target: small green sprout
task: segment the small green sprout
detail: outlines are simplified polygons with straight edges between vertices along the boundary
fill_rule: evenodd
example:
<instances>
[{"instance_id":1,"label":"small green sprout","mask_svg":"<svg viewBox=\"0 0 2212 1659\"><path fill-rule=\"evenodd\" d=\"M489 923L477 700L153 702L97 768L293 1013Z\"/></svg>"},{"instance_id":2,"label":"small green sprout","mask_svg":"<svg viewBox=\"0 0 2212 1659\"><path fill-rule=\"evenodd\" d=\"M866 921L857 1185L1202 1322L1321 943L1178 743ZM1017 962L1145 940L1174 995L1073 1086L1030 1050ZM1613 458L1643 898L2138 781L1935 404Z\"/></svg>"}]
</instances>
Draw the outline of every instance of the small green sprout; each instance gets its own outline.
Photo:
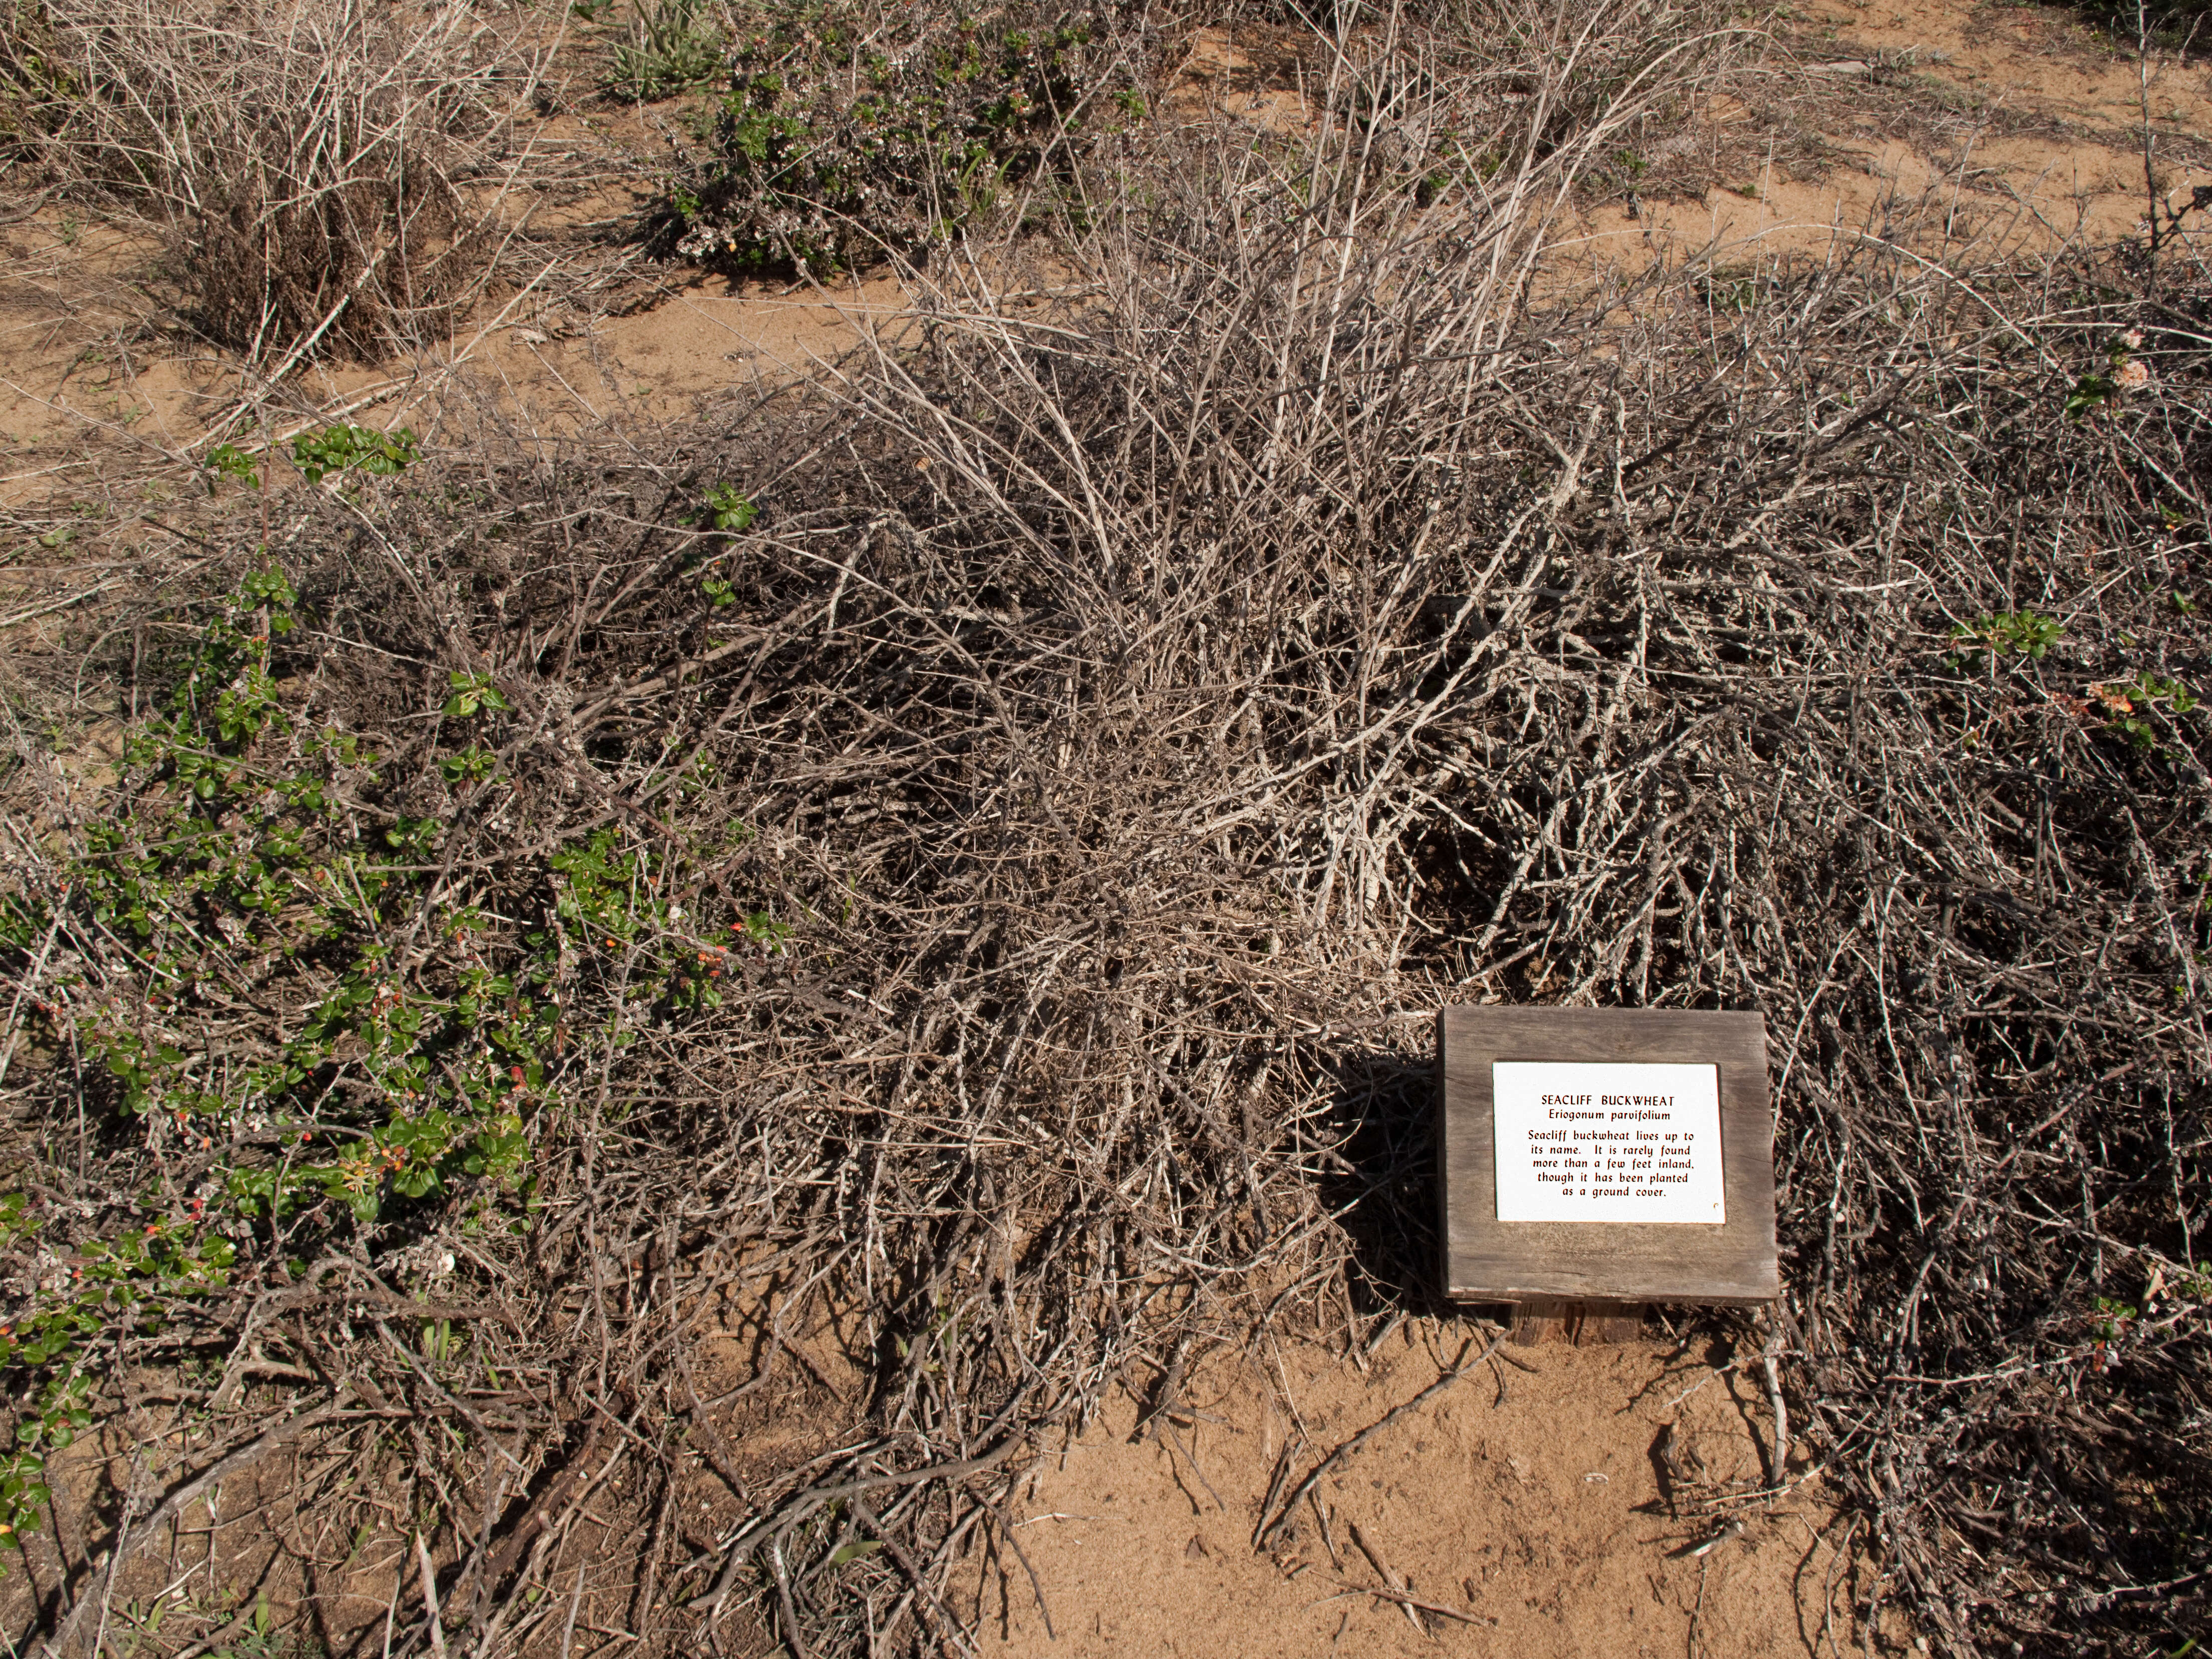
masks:
<instances>
[{"instance_id":1,"label":"small green sprout","mask_svg":"<svg viewBox=\"0 0 2212 1659\"><path fill-rule=\"evenodd\" d=\"M1951 635L1964 653L1988 652L1993 656L2019 655L2036 661L2044 658L2051 647L2063 636L2063 626L2056 620L2030 611L1978 617L1970 623L1954 626Z\"/></svg>"},{"instance_id":2,"label":"small green sprout","mask_svg":"<svg viewBox=\"0 0 2212 1659\"><path fill-rule=\"evenodd\" d=\"M505 712L512 706L497 689L490 674L469 673L456 669L449 673L449 682L454 693L444 705L442 713L449 718L471 718L481 708Z\"/></svg>"},{"instance_id":3,"label":"small green sprout","mask_svg":"<svg viewBox=\"0 0 2212 1659\"><path fill-rule=\"evenodd\" d=\"M715 530L724 532L743 532L757 518L759 508L733 485L723 483L707 491L705 517Z\"/></svg>"},{"instance_id":4,"label":"small green sprout","mask_svg":"<svg viewBox=\"0 0 2212 1659\"><path fill-rule=\"evenodd\" d=\"M2092 684L2088 693L2108 711L2108 728L2123 735L2137 749L2150 749L2156 742L2156 729L2144 716L2161 702L2173 716L2186 714L2197 706L2197 700L2183 682L2143 671L2131 681Z\"/></svg>"},{"instance_id":5,"label":"small green sprout","mask_svg":"<svg viewBox=\"0 0 2212 1659\"><path fill-rule=\"evenodd\" d=\"M2117 403L2123 394L2148 386L2152 378L2148 365L2135 359L2134 353L2142 347L2143 337L2141 329L2130 328L2115 336L2106 347L2107 368L2081 374L2069 391L2063 408L2066 418L2078 422L2098 409Z\"/></svg>"},{"instance_id":6,"label":"small green sprout","mask_svg":"<svg viewBox=\"0 0 2212 1659\"><path fill-rule=\"evenodd\" d=\"M210 475L210 488L211 493L216 479L226 477L256 490L262 485L257 464L253 457L234 445L225 442L209 453L204 465Z\"/></svg>"},{"instance_id":7,"label":"small green sprout","mask_svg":"<svg viewBox=\"0 0 2212 1659\"><path fill-rule=\"evenodd\" d=\"M496 769L497 757L493 752L472 745L458 754L441 759L438 763L441 774L449 784L478 781Z\"/></svg>"}]
</instances>

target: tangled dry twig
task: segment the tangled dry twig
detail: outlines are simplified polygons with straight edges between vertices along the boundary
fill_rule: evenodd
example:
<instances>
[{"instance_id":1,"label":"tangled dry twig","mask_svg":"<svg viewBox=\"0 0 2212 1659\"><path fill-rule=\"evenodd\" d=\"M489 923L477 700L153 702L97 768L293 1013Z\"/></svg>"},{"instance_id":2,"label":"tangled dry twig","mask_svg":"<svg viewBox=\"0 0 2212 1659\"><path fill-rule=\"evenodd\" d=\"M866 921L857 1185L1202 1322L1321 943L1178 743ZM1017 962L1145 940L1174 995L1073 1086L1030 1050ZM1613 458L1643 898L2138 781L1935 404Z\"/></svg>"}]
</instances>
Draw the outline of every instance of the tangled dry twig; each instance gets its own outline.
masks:
<instances>
[{"instance_id":1,"label":"tangled dry twig","mask_svg":"<svg viewBox=\"0 0 2212 1659\"><path fill-rule=\"evenodd\" d=\"M471 1188L353 1228L335 1200L249 1244L228 1297L179 1298L171 1316L222 1364L207 1401L242 1435L282 1402L369 1401L300 1463L307 1501L329 1503L357 1457L406 1480L441 1528L435 1613L393 1571L391 1651L523 1652L591 1598L654 1644L693 1650L751 1620L799 1652L966 1644L951 1565L997 1535L1026 1449L1124 1382L1177 1377L1228 1333L1278 1321L1365 1334L1430 1297L1426 1016L1449 996L1763 1008L1776 1056L1787 1294L1770 1353L1797 1444L1863 1506L1891 1594L1960 1650L2114 1650L2194 1619L2204 1590L2206 1282L2197 1267L2208 1077L2199 977L2212 792L2189 684L2205 674L2203 273L2181 264L1962 268L1844 242L1823 259L1578 288L1540 252L1576 154L1541 122L1483 187L1435 198L1382 122L1346 118L1310 143L1225 148L1066 225L1051 267L1016 279L977 258L915 277L917 313L817 384L781 390L673 455L612 444L537 464L453 470L299 506L276 540L313 626L276 653L294 702L386 753L376 781L337 779L348 812L441 827L426 869L480 909L490 957L562 924L544 852L605 835L684 950L708 916L764 902L787 948L732 955L714 1000L626 999L639 941L569 939L550 982L580 1034L589 1010L616 1036L556 1051L531 1127L533 1186L509 1233ZM58 1210L89 1218L154 1166L176 1194L262 1152L137 1135L59 1051L23 1090L111 1126L47 1181ZM58 900L74 963L119 1018L186 1028L216 1063L313 970L270 960L191 1006L156 997ZM484 728L502 784L459 787L437 710L464 679L512 704ZM635 1551L586 1552L592 1502L632 1519ZM2092 386L2127 324L2153 375ZM393 973L428 986L448 967L402 932ZM1332 107L1371 112L1381 94L1346 58ZM9 972L58 1003L72 994L24 951ZM14 880L54 881L52 855L20 840ZM285 1242L321 1228L325 1254L288 1267ZM738 484L757 520L703 512Z\"/></svg>"}]
</instances>

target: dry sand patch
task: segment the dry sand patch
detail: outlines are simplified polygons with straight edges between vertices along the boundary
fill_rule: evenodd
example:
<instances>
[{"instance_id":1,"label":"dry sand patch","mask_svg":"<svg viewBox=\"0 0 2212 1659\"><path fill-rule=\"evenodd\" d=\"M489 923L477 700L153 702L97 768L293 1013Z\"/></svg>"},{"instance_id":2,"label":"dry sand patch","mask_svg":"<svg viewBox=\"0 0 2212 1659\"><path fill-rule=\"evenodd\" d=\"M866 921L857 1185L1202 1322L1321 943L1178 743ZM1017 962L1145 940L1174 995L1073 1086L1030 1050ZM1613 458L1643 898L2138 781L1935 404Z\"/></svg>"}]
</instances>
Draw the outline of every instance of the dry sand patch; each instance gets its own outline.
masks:
<instances>
[{"instance_id":1,"label":"dry sand patch","mask_svg":"<svg viewBox=\"0 0 2212 1659\"><path fill-rule=\"evenodd\" d=\"M1437 1378L1452 1358L1448 1332L1424 1321L1401 1326L1362 1372L1317 1346L1288 1346L1200 1380L1191 1413L1153 1425L1127 1395L1085 1433L1048 1451L1024 1488L1015 1531L1058 1638L1051 1639L1020 1559L977 1560L986 1651L1012 1656L1133 1654L1237 1656L1452 1653L1573 1656L1825 1654L1863 1640L1851 1610L1866 1569L1850 1552L1852 1532L1806 1458L1794 1457L1790 1489L1775 1501L1742 1496L1764 1487L1772 1429L1765 1400L1717 1339L1503 1349L1423 1410L1395 1423L1326 1475L1272 1554L1254 1550L1255 1519L1286 1451L1296 1474ZM1378 1560L1421 1598L1467 1612L1468 1623L1433 1615L1417 1631L1402 1607L1362 1592L1382 1584ZM1882 1648L1899 1643L1903 1631L1884 1615Z\"/></svg>"}]
</instances>

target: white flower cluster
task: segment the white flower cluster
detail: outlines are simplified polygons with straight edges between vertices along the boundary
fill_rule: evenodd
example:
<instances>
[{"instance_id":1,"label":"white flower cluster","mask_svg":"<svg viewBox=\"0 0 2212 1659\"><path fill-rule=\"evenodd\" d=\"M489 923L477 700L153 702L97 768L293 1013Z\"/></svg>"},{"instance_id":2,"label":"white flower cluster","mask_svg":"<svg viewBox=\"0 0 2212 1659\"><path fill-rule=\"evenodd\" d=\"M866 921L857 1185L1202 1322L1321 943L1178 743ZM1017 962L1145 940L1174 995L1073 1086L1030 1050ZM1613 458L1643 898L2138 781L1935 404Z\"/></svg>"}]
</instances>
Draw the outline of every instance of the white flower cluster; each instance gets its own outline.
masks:
<instances>
[{"instance_id":1,"label":"white flower cluster","mask_svg":"<svg viewBox=\"0 0 2212 1659\"><path fill-rule=\"evenodd\" d=\"M733 231L724 228L702 224L693 228L678 245L678 251L684 258L701 261L709 260L720 255L735 252L741 246L741 238Z\"/></svg>"}]
</instances>

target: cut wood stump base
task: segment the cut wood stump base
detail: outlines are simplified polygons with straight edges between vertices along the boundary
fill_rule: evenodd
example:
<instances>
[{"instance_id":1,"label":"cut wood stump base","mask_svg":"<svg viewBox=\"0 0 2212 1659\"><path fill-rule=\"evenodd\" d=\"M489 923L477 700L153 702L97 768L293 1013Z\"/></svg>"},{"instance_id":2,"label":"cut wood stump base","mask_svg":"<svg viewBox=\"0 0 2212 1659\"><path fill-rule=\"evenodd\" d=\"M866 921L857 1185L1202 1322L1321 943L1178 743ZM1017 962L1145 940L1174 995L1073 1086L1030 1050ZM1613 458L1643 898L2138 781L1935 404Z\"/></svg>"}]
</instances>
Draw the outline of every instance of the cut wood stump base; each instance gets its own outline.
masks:
<instances>
[{"instance_id":1,"label":"cut wood stump base","mask_svg":"<svg viewBox=\"0 0 2212 1659\"><path fill-rule=\"evenodd\" d=\"M1561 1342L1577 1346L1615 1344L1636 1340L1642 1333L1649 1310L1647 1304L1596 1301L1534 1300L1514 1305L1510 1310L1510 1341L1521 1347Z\"/></svg>"}]
</instances>

